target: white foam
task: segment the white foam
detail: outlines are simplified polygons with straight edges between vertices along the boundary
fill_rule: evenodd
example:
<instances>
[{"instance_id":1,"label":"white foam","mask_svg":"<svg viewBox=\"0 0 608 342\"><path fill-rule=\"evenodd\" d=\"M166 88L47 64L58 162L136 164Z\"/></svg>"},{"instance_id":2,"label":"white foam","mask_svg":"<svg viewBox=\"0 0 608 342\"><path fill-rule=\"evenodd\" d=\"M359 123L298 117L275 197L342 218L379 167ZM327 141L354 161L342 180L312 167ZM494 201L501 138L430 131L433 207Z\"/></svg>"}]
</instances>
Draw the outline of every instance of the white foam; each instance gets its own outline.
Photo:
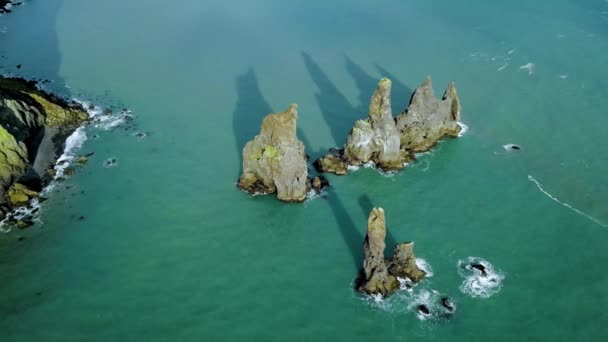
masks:
<instances>
[{"instance_id":1,"label":"white foam","mask_svg":"<svg viewBox=\"0 0 608 342\"><path fill-rule=\"evenodd\" d=\"M567 74L562 74L558 76L560 77L559 78L563 80L567 79L569 75Z\"/></svg>"},{"instance_id":2,"label":"white foam","mask_svg":"<svg viewBox=\"0 0 608 342\"><path fill-rule=\"evenodd\" d=\"M461 137L465 135L469 130L469 126L465 124L464 123L459 121L459 122L456 123L460 126L461 129L459 133L458 132L458 137Z\"/></svg>"},{"instance_id":3,"label":"white foam","mask_svg":"<svg viewBox=\"0 0 608 342\"><path fill-rule=\"evenodd\" d=\"M360 166L351 165L347 165L347 171L355 171L359 170Z\"/></svg>"},{"instance_id":4,"label":"white foam","mask_svg":"<svg viewBox=\"0 0 608 342\"><path fill-rule=\"evenodd\" d=\"M534 73L535 65L535 64L530 62L526 64L519 67L520 70L526 70L528 71L528 75L532 75Z\"/></svg>"},{"instance_id":5,"label":"white foam","mask_svg":"<svg viewBox=\"0 0 608 342\"><path fill-rule=\"evenodd\" d=\"M506 144L502 146L506 151L510 151L517 150L521 148L519 145L513 144Z\"/></svg>"},{"instance_id":6,"label":"white foam","mask_svg":"<svg viewBox=\"0 0 608 342\"><path fill-rule=\"evenodd\" d=\"M461 276L465 278L460 287L461 292L475 298L488 298L500 291L505 275L500 271L495 269L493 265L484 259L477 257L468 257L466 261L462 260L458 260L458 271ZM472 264L479 264L483 266L485 270L485 275L481 271L470 266Z\"/></svg>"},{"instance_id":7,"label":"white foam","mask_svg":"<svg viewBox=\"0 0 608 342\"><path fill-rule=\"evenodd\" d=\"M514 53L518 50L518 48L514 48L514 49L508 51L509 56L510 55Z\"/></svg>"},{"instance_id":8,"label":"white foam","mask_svg":"<svg viewBox=\"0 0 608 342\"><path fill-rule=\"evenodd\" d=\"M501 71L505 69L509 64L510 63L506 63L504 64L497 69L497 71Z\"/></svg>"},{"instance_id":9,"label":"white foam","mask_svg":"<svg viewBox=\"0 0 608 342\"><path fill-rule=\"evenodd\" d=\"M528 179L535 184L540 191L552 200L561 205L590 220L604 228L608 228L608 224L602 222L588 214L576 208L565 202L560 201L560 200L546 191L542 186L539 181L538 181L532 176L528 174Z\"/></svg>"},{"instance_id":10,"label":"white foam","mask_svg":"<svg viewBox=\"0 0 608 342\"><path fill-rule=\"evenodd\" d=\"M418 268L419 268L426 273L425 278L429 278L433 277L434 274L431 265L424 259L420 258L416 258L416 264Z\"/></svg>"}]
</instances>

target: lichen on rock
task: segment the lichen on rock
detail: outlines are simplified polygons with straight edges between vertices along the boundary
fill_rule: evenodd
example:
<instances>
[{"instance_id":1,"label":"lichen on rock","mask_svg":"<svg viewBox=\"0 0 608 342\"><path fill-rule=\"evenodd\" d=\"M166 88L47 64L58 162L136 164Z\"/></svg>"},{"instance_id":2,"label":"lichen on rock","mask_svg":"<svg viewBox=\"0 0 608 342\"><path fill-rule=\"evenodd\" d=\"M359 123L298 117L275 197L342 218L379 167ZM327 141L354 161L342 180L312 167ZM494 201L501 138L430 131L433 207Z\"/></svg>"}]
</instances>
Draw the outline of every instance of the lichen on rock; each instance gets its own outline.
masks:
<instances>
[{"instance_id":1,"label":"lichen on rock","mask_svg":"<svg viewBox=\"0 0 608 342\"><path fill-rule=\"evenodd\" d=\"M369 216L368 221L367 234L364 243L364 251L365 257L362 269L356 285L358 291L369 294L380 294L385 296L397 291L400 287L399 278L411 280L414 283L421 281L426 275L424 271L418 268L413 250L414 245L413 242L396 244L393 258L385 261L384 256L386 232L386 222L384 210L381 208L373 208Z\"/></svg>"},{"instance_id":2,"label":"lichen on rock","mask_svg":"<svg viewBox=\"0 0 608 342\"><path fill-rule=\"evenodd\" d=\"M279 199L286 202L300 202L305 200L309 189L308 172L304 144L296 137L297 111L297 105L292 103L286 111L280 113L267 115L263 121L260 132L255 138L247 143L243 150L243 167L242 174L238 182L238 187L247 192L255 194L265 194L276 193Z\"/></svg>"}]
</instances>

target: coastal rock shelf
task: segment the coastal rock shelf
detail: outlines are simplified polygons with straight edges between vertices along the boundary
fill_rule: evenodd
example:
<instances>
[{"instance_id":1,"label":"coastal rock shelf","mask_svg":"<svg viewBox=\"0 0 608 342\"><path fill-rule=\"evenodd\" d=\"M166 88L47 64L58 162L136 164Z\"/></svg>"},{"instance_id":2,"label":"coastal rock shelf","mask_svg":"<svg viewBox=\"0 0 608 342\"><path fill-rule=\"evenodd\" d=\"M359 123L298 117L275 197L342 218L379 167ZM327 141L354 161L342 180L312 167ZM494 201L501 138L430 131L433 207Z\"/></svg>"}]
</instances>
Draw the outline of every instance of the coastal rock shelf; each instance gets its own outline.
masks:
<instances>
[{"instance_id":1,"label":"coastal rock shelf","mask_svg":"<svg viewBox=\"0 0 608 342\"><path fill-rule=\"evenodd\" d=\"M21 79L0 77L0 220L4 219L7 214L15 208L26 204L31 200L38 197L38 193L53 176L53 167L62 152L66 138L72 134L82 123L88 119L88 115L79 104L65 101L53 95L42 91L37 88L36 83Z\"/></svg>"},{"instance_id":2,"label":"coastal rock shelf","mask_svg":"<svg viewBox=\"0 0 608 342\"><path fill-rule=\"evenodd\" d=\"M287 110L281 113L267 115L263 121L260 133L252 140L247 143L243 150L243 166L242 174L238 182L238 187L244 191L254 194L265 194L276 193L279 200L287 202L301 202L306 199L310 189L320 191L327 185L327 181L322 177L316 177L312 180L308 178L307 158L304 145L296 136L297 112L297 105L292 103Z\"/></svg>"},{"instance_id":3,"label":"coastal rock shelf","mask_svg":"<svg viewBox=\"0 0 608 342\"><path fill-rule=\"evenodd\" d=\"M400 243L395 246L393 259L387 260L384 259L384 255L386 232L386 223L384 210L381 208L374 208L370 213L368 220L367 234L364 243L365 258L363 264L363 268L357 281L356 286L358 291L369 294L380 294L385 296L397 291L400 287L400 279L408 279L414 283L420 282L427 274L417 266L413 249L414 247L414 242Z\"/></svg>"},{"instance_id":4,"label":"coastal rock shelf","mask_svg":"<svg viewBox=\"0 0 608 342\"><path fill-rule=\"evenodd\" d=\"M435 97L430 76L415 91L406 110L394 118L391 111L391 81L387 78L382 78L379 82L378 86L371 99L368 116L365 120L357 120L348 137L343 149L331 148L330 153L313 162L315 167L319 172L327 172L339 175L347 175L350 166L356 167L370 162L383 171L395 171L403 169L408 163L415 160L415 153L427 151L434 147L442 137L448 136L457 137L461 129L459 124L461 108L454 83L450 83L441 100Z\"/></svg>"}]
</instances>

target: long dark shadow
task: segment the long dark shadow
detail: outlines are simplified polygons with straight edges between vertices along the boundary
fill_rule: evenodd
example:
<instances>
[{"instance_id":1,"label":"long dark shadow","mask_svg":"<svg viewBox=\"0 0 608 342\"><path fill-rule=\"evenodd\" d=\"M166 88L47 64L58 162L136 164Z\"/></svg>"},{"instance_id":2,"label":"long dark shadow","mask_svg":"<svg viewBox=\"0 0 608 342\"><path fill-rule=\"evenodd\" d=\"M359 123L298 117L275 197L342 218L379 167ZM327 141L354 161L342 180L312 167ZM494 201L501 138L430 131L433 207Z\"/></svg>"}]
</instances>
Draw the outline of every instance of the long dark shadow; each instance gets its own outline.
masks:
<instances>
[{"instance_id":1,"label":"long dark shadow","mask_svg":"<svg viewBox=\"0 0 608 342\"><path fill-rule=\"evenodd\" d=\"M392 257L393 252L395 245L396 247L397 242L392 233L390 229L391 226L389 221L386 228L386 246L384 254L386 259ZM372 201L368 195L361 195L358 199L359 204L363 212L365 219L369 216L369 212L370 213L374 206Z\"/></svg>"},{"instance_id":2,"label":"long dark shadow","mask_svg":"<svg viewBox=\"0 0 608 342\"><path fill-rule=\"evenodd\" d=\"M358 111L362 116L362 117L368 114L369 104L373 93L377 86L378 82L380 78L373 77L368 74L348 56L345 56L346 64L346 70L351 76L354 80L356 84L359 91L359 97L358 95L359 102Z\"/></svg>"},{"instance_id":3,"label":"long dark shadow","mask_svg":"<svg viewBox=\"0 0 608 342\"><path fill-rule=\"evenodd\" d=\"M402 112L406 109L413 94L413 90L404 83L399 80L396 76L381 66L376 64L375 66L377 70L381 73L383 77L388 77L392 82L392 95L391 99L393 108L393 114L396 115Z\"/></svg>"},{"instance_id":4,"label":"long dark shadow","mask_svg":"<svg viewBox=\"0 0 608 342\"><path fill-rule=\"evenodd\" d=\"M363 248L364 238L357 229L357 225L353 220L351 216L345 208L343 203L340 198L333 189L329 189L329 195L328 202L333 212L345 243L349 249L352 257L354 266L356 270L361 269L364 256ZM356 221L361 225L365 225L367 221L367 216L364 221Z\"/></svg>"},{"instance_id":5,"label":"long dark shadow","mask_svg":"<svg viewBox=\"0 0 608 342\"><path fill-rule=\"evenodd\" d=\"M272 108L262 94L259 85L254 69L249 67L248 71L236 78L236 84L237 98L236 107L233 113L233 128L234 132L237 156L240 161L242 157L242 150L246 143L259 133L263 118L268 114L272 112Z\"/></svg>"},{"instance_id":6,"label":"long dark shadow","mask_svg":"<svg viewBox=\"0 0 608 342\"><path fill-rule=\"evenodd\" d=\"M313 81L319 89L319 93L315 94L319 106L325 121L329 127L336 146L340 146L344 143L350 129L358 118L364 117L366 113L359 113L357 108L353 107L346 98L339 90L329 79L325 73L309 54L302 52L302 57L305 65Z\"/></svg>"}]
</instances>

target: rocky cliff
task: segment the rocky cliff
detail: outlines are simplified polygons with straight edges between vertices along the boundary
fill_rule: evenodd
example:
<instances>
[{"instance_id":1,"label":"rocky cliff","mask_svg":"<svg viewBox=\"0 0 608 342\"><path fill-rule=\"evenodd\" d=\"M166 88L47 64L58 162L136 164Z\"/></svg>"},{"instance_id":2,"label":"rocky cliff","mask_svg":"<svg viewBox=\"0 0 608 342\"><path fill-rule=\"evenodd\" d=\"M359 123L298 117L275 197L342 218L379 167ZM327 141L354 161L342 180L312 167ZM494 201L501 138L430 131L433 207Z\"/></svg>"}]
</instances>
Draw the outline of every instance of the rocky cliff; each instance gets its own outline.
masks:
<instances>
[{"instance_id":1,"label":"rocky cliff","mask_svg":"<svg viewBox=\"0 0 608 342\"><path fill-rule=\"evenodd\" d=\"M39 90L34 82L18 79L0 77L0 209L0 220L11 207L22 205L36 194L49 179L47 170L52 167L62 152L65 139L89 117L81 106L75 103L69 103L57 97Z\"/></svg>"},{"instance_id":2,"label":"rocky cliff","mask_svg":"<svg viewBox=\"0 0 608 342\"><path fill-rule=\"evenodd\" d=\"M247 143L243 150L243 166L242 174L238 182L238 187L247 192L255 194L265 194L276 193L279 199L286 202L300 202L305 200L311 183L308 178L307 157L304 150L304 144L296 137L297 111L297 105L292 103L287 110L281 113L267 115L263 121L260 132L255 138Z\"/></svg>"},{"instance_id":3,"label":"rocky cliff","mask_svg":"<svg viewBox=\"0 0 608 342\"><path fill-rule=\"evenodd\" d=\"M358 166L365 163L371 162L377 167L385 171L394 171L402 169L409 162L415 159L414 153L426 151L433 147L443 136L457 136L460 131L460 127L458 123L461 108L454 83L449 84L444 96L441 100L435 98L430 77L415 91L411 99L408 108L395 119L392 115L391 104L391 81L386 78L381 79L371 99L368 117L364 120L356 121L342 149L332 149L330 153L315 161L314 165L318 171L344 175L348 173L348 166Z\"/></svg>"},{"instance_id":4,"label":"rocky cliff","mask_svg":"<svg viewBox=\"0 0 608 342\"><path fill-rule=\"evenodd\" d=\"M424 278L425 272L418 268L413 250L414 244L412 242L396 244L393 258L389 260L384 260L384 255L386 232L386 223L384 210L381 208L374 208L370 213L368 220L367 234L364 243L364 247L365 257L357 284L358 291L369 294L375 294L388 295L394 292L400 288L399 278L404 279L409 279L414 283L418 282Z\"/></svg>"}]
</instances>

